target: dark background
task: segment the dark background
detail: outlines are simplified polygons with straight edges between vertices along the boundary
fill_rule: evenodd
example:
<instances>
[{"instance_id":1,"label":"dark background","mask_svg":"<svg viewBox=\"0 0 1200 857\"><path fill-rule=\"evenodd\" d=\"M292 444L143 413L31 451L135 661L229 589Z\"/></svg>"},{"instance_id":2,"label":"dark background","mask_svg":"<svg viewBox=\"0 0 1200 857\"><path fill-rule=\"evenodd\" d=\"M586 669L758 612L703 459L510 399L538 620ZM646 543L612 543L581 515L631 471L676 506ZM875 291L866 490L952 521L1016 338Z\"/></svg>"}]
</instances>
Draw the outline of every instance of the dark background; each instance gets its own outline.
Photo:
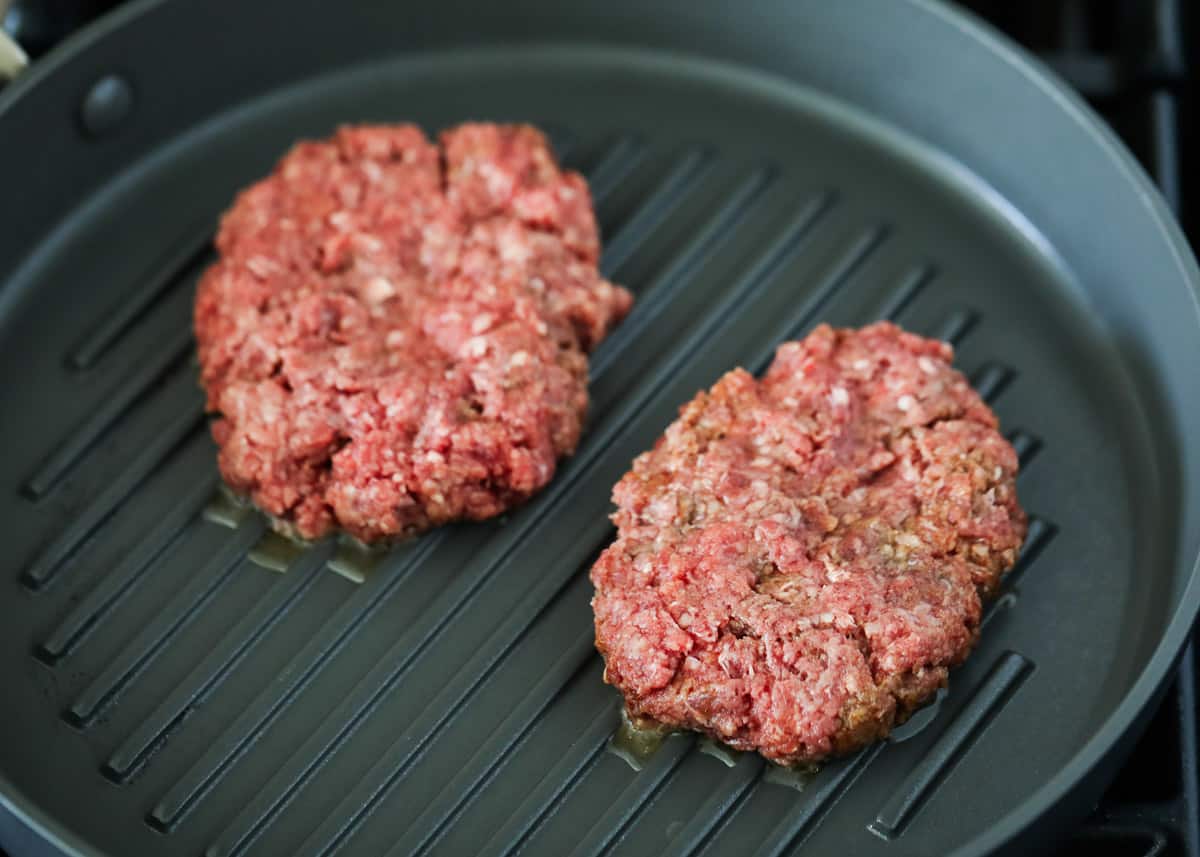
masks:
<instances>
[{"instance_id":1,"label":"dark background","mask_svg":"<svg viewBox=\"0 0 1200 857\"><path fill-rule=\"evenodd\" d=\"M1200 245L1200 159L1197 155L1196 79L1200 73L1200 10L1194 0L962 0L958 4L978 14L1036 54L1089 100L1139 158L1180 218L1194 248ZM1178 675L1155 718L1127 764L1091 816L1055 853L1067 857L1200 857L1198 814L1196 660L1193 643L1185 652ZM35 60L70 32L121 0L15 0L4 23Z\"/></svg>"}]
</instances>

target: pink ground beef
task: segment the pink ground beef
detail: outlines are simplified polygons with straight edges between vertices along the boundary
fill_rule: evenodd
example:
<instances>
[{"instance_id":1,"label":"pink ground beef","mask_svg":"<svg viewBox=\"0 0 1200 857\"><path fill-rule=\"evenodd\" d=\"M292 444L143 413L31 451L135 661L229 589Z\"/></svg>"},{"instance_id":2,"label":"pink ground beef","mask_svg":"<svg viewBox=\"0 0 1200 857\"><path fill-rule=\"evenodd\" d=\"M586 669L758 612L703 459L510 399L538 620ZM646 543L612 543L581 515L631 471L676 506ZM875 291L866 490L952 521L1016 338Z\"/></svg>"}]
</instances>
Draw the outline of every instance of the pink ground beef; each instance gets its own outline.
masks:
<instances>
[{"instance_id":1,"label":"pink ground beef","mask_svg":"<svg viewBox=\"0 0 1200 857\"><path fill-rule=\"evenodd\" d=\"M960 373L951 368L952 348L882 322L856 331L821 326L803 341L784 344L762 381L735 369L685 406L653 450L642 454L614 489L618 537L593 567L596 645L606 660L606 679L624 693L631 716L704 732L739 749L755 750L780 763L805 763L852 750L884 735L946 682L948 669L965 659L978 635L982 603L1015 561L1027 527L1016 493L1017 456L997 429L997 419Z\"/></svg>"},{"instance_id":2,"label":"pink ground beef","mask_svg":"<svg viewBox=\"0 0 1200 857\"><path fill-rule=\"evenodd\" d=\"M587 185L579 174L559 170L545 138L532 127L468 124L444 132L436 145L412 125L344 127L330 140L298 143L270 175L243 192L223 218L216 242L220 257L199 282L194 321L202 373L222 474L233 489L247 494L284 529L312 539L339 527L366 541L410 535L447 521L493 517L530 496L550 481L559 458L575 450L587 404L587 355L628 312L631 294L598 274L599 240Z\"/></svg>"}]
</instances>

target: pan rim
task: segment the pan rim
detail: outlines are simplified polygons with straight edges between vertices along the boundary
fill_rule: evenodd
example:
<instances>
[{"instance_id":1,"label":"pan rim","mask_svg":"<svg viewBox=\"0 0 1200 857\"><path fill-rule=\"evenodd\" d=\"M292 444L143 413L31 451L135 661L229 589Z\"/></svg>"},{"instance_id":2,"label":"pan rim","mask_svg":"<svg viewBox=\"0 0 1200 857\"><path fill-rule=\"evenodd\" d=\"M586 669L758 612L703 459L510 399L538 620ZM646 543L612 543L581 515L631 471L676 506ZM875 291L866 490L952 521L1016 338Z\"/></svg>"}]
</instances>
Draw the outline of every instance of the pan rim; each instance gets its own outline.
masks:
<instances>
[{"instance_id":1,"label":"pan rim","mask_svg":"<svg viewBox=\"0 0 1200 857\"><path fill-rule=\"evenodd\" d=\"M1028 829L1058 804L1127 737L1144 709L1166 685L1200 611L1200 556L1196 557L1177 605L1147 663L1119 703L1084 745L1049 779L998 820L991 829L966 842L952 853L960 855L981 855L994 850ZM1042 63L986 23L936 0L905 0L913 10L936 17L1019 74L1041 96L1050 100L1094 143L1124 182L1132 187L1170 248L1172 263L1187 286L1196 316L1200 320L1200 269L1178 224L1152 181L1123 144L1085 102ZM0 120L14 104L95 43L160 6L166 0L133 0L68 38L0 93ZM45 812L0 771L0 805L49 844L65 853L103 857L107 855ZM921 140L937 152L954 157L931 141Z\"/></svg>"},{"instance_id":2,"label":"pan rim","mask_svg":"<svg viewBox=\"0 0 1200 857\"><path fill-rule=\"evenodd\" d=\"M960 857L983 856L1008 842L1069 796L1070 791L1104 760L1105 756L1129 734L1143 709L1164 689L1190 636L1200 609L1200 556L1196 557L1175 611L1145 667L1121 701L1078 752L1044 784L998 820L992 828L969 841L953 852ZM1052 100L1100 149L1122 178L1135 187L1148 213L1167 240L1174 265L1187 286L1195 314L1200 320L1200 270L1180 227L1152 180L1116 135L1089 105L1050 69L989 24L935 0L906 0L910 5L940 18L945 24L962 32L1018 73L1044 96Z\"/></svg>"}]
</instances>

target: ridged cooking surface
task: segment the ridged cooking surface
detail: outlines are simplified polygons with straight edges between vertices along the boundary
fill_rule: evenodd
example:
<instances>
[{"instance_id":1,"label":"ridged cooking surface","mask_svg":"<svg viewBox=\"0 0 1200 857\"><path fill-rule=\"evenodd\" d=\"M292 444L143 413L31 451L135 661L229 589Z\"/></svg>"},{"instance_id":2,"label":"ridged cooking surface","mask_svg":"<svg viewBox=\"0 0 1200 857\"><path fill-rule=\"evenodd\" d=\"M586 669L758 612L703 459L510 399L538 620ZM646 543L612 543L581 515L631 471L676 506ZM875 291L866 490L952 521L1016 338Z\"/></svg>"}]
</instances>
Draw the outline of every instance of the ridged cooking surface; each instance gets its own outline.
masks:
<instances>
[{"instance_id":1,"label":"ridged cooking surface","mask_svg":"<svg viewBox=\"0 0 1200 857\"><path fill-rule=\"evenodd\" d=\"M591 66L557 68L582 85L559 90L541 66L514 61L494 67L492 101L472 89L470 69L415 88L399 66L293 94L199 131L166 162L148 166L112 192L116 215L68 225L59 254L33 274L41 290L19 310L31 326L52 315L71 277L90 277L84 324L56 331L29 372L52 381L14 386L10 360L0 360L13 451L3 464L11 571L4 599L21 607L6 637L22 662L11 715L51 724L53 746L20 747L9 729L0 763L43 754L45 778L19 785L83 836L117 853L252 854L784 854L807 840L816 853L933 853L940 827L951 842L965 824L981 831L1062 763L1097 717L1098 675L1121 676L1136 664L1150 597L1129 594L1137 567L1131 509L1141 439L1123 439L1099 416L1131 395L1092 354L1092 324L1034 244L930 161L879 146L869 130L794 96L629 67L606 70L632 121L614 125ZM229 526L204 515L219 486L191 354L190 303L218 210L292 138L321 131L343 116L405 119L394 107L417 90L428 99L412 109L433 127L473 115L531 119L549 128L566 162L589 175L605 237L604 273L637 292L635 312L593 356L590 420L583 445L534 503L497 522L449 527L393 550L360 586L329 570L332 540L300 553L280 575L248 559L267 529L257 514ZM855 326L881 317L957 344L960 366L998 412L1023 461L1019 491L1032 519L1025 555L989 614L980 648L935 704L885 742L804 779L781 777L753 754L722 757L690 735L672 735L638 772L608 749L620 707L593 649L588 566L611 538L609 488L695 392L738 364L761 373L779 342L803 336L818 321ZM55 778L86 779L97 796L88 806L54 798ZM1086 651L1090 622L1122 629ZM157 219L156 239L116 240ZM1088 621L1053 621L1067 603ZM16 323L2 349L26 348ZM204 182L186 171L212 165Z\"/></svg>"}]
</instances>

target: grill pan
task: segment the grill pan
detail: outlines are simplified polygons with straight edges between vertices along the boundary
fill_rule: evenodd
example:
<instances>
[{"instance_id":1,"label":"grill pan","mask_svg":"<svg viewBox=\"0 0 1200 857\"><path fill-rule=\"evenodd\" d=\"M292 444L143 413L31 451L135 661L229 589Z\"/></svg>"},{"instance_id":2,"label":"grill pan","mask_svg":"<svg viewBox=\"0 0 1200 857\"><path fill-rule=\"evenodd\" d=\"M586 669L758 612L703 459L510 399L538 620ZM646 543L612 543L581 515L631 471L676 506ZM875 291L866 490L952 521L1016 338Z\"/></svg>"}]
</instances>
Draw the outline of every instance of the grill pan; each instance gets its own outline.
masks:
<instances>
[{"instance_id":1,"label":"grill pan","mask_svg":"<svg viewBox=\"0 0 1200 857\"><path fill-rule=\"evenodd\" d=\"M20 855L736 854L847 853L870 855L1031 853L1085 813L1145 723L1197 612L1200 539L1200 325L1196 265L1164 205L1129 155L1072 94L988 29L928 0L756 0L746 3L529 0L516 4L149 0L128 5L72 39L0 94L0 182L8 205L0 243L0 499L6 559L0 585L0 790L3 845ZM564 161L589 175L606 241L603 270L638 294L635 312L593 358L591 420L581 448L538 499L500 521L447 528L395 549L358 585L330 571L331 542L288 556L271 544L258 517L220 521L211 504L218 481L190 353L190 300L219 212L296 138L328 134L338 122L418 120L432 130L469 118L532 121L549 130ZM672 736L636 771L609 748L620 708L592 648L587 568L609 538L608 489L694 392L737 364L761 372L779 341L800 336L821 319L848 326L884 317L956 343L958 360L995 408L1023 458L1019 489L1033 522L1021 562L990 611L978 650L937 700L885 742L801 779L685 735Z\"/></svg>"}]
</instances>

